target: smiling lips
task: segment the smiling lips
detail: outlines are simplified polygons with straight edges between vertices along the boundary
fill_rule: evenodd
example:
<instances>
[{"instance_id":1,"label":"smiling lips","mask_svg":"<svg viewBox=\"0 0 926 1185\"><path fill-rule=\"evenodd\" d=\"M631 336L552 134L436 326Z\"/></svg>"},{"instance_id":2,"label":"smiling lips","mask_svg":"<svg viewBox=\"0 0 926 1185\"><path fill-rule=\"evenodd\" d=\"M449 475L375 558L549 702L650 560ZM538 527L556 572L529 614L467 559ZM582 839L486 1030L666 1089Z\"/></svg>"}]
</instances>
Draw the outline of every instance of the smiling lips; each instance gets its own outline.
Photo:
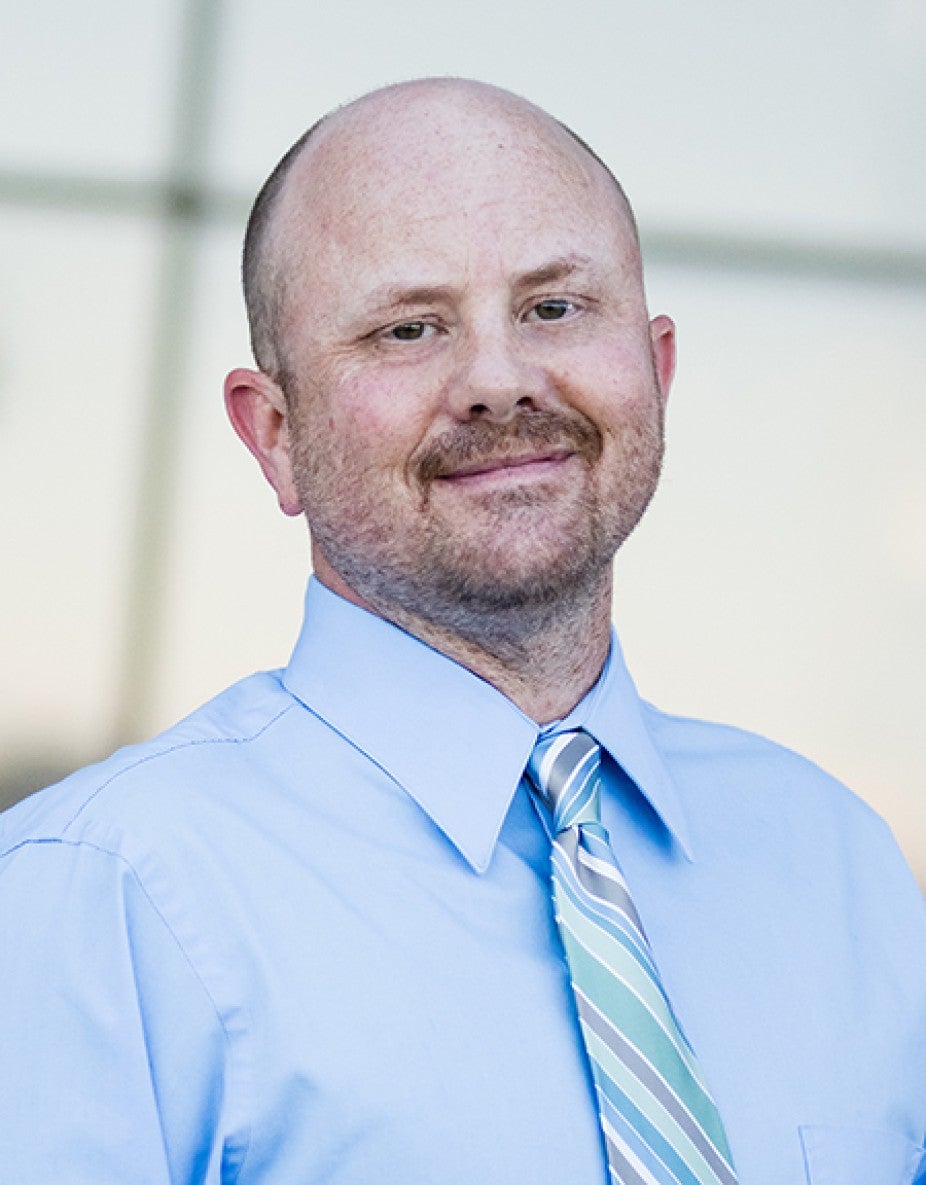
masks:
<instances>
[{"instance_id":1,"label":"smiling lips","mask_svg":"<svg viewBox=\"0 0 926 1185\"><path fill-rule=\"evenodd\" d=\"M525 481L552 475L557 468L578 458L592 464L601 456L602 438L595 426L581 415L533 409L523 413L511 422L501 423L490 420L476 420L458 425L427 443L415 465L416 475L423 490L435 482L461 485L507 479Z\"/></svg>"},{"instance_id":2,"label":"smiling lips","mask_svg":"<svg viewBox=\"0 0 926 1185\"><path fill-rule=\"evenodd\" d=\"M503 475L513 470L524 470L523 476L539 475L575 455L574 450L561 448L521 455L478 459L470 463L457 466L451 471L437 475L437 480L450 482L475 481L495 475Z\"/></svg>"}]
</instances>

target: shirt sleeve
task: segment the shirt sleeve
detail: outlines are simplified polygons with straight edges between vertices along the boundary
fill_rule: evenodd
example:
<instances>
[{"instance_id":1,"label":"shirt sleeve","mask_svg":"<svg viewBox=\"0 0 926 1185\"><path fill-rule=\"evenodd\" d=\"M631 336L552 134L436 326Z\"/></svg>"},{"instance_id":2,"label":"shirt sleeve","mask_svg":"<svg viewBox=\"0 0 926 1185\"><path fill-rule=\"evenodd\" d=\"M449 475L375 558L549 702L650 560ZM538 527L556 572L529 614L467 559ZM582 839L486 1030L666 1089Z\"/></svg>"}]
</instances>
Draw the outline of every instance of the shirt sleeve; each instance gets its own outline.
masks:
<instances>
[{"instance_id":1,"label":"shirt sleeve","mask_svg":"<svg viewBox=\"0 0 926 1185\"><path fill-rule=\"evenodd\" d=\"M225 1090L226 1035L211 1000L165 921L155 909L131 867L121 857L90 844L55 841L26 843L0 859L0 1157L3 1179L37 1185L211 1185L223 1179L220 1122Z\"/></svg>"}]
</instances>

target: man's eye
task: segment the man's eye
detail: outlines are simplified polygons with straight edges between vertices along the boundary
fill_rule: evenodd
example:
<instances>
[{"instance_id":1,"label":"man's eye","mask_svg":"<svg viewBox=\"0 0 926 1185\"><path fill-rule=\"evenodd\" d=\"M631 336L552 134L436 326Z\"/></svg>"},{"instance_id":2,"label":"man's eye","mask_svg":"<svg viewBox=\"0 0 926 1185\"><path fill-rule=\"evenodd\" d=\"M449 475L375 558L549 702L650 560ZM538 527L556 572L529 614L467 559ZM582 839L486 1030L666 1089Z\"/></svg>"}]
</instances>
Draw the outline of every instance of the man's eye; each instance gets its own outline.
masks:
<instances>
[{"instance_id":1,"label":"man's eye","mask_svg":"<svg viewBox=\"0 0 926 1185\"><path fill-rule=\"evenodd\" d=\"M417 341L424 337L427 331L433 327L423 321L411 321L394 326L388 331L388 335L397 341Z\"/></svg>"},{"instance_id":2,"label":"man's eye","mask_svg":"<svg viewBox=\"0 0 926 1185\"><path fill-rule=\"evenodd\" d=\"M538 320L553 321L561 319L569 314L574 308L573 302L563 299L547 299L540 302L534 306L532 311Z\"/></svg>"}]
</instances>

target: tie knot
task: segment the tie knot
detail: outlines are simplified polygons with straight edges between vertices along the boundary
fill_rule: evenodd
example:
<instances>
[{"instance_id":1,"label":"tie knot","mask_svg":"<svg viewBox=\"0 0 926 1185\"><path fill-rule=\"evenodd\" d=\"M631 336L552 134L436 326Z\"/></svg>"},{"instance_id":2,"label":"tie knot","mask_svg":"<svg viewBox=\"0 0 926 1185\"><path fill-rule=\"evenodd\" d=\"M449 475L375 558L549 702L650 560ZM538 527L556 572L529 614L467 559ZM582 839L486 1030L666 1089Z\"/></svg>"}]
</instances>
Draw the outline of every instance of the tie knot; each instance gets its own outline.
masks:
<instances>
[{"instance_id":1,"label":"tie knot","mask_svg":"<svg viewBox=\"0 0 926 1185\"><path fill-rule=\"evenodd\" d=\"M572 731L543 736L537 741L527 766L528 775L553 813L554 830L558 833L578 824L599 823L598 793L599 789L598 772L601 760L601 748L586 732Z\"/></svg>"}]
</instances>

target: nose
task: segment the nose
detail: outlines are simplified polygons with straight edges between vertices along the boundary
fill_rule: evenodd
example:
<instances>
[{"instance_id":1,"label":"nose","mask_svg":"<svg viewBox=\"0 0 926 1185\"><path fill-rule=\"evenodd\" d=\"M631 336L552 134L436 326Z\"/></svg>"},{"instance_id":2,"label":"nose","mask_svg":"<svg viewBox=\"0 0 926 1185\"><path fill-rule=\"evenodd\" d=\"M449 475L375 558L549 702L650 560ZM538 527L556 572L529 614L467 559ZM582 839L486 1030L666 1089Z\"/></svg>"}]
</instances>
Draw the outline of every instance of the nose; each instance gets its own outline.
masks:
<instances>
[{"instance_id":1,"label":"nose","mask_svg":"<svg viewBox=\"0 0 926 1185\"><path fill-rule=\"evenodd\" d=\"M515 417L520 410L537 408L544 383L542 370L528 357L525 344L519 341L515 325L472 328L459 342L457 364L447 388L448 410L458 419L467 420L475 418L505 422Z\"/></svg>"}]
</instances>

